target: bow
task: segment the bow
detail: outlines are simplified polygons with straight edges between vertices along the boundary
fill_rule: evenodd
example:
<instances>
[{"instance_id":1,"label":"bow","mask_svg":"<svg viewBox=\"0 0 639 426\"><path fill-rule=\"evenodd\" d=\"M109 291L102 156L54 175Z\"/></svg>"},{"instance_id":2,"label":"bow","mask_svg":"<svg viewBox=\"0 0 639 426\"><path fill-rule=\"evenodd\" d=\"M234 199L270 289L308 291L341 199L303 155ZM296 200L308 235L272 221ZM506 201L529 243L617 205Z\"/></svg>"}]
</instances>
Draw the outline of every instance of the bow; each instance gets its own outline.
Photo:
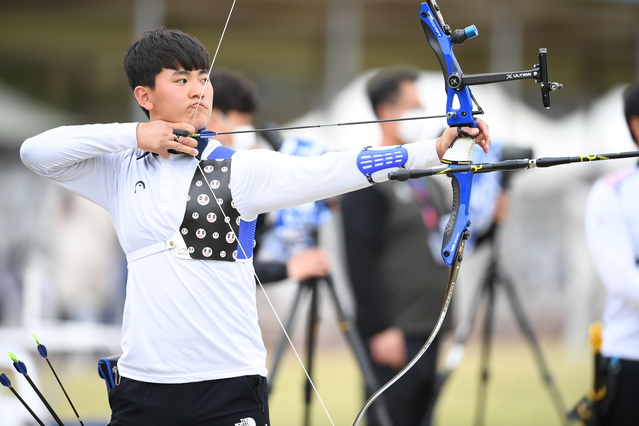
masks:
<instances>
[{"instance_id":1,"label":"bow","mask_svg":"<svg viewBox=\"0 0 639 426\"><path fill-rule=\"evenodd\" d=\"M435 0L429 0L421 4L419 15L421 24L428 42L437 57L443 73L447 97L446 112L447 124L451 127L457 127L459 135L451 144L441 160L448 166L438 168L431 174L446 174L450 176L453 190L453 202L451 216L444 230L441 254L445 264L451 267L445 298L435 326L424 345L411 361L394 377L371 396L355 419L354 426L358 425L367 410L378 397L411 369L429 348L439 331L447 313L463 258L465 242L469 238L471 222L469 212L470 199L474 174L477 170L472 161L472 153L475 142L472 136L463 131L463 127L477 128L475 114L484 114L470 90L471 85L491 83L531 78L541 84L542 99L545 109L550 107L549 93L563 88L561 84L548 82L546 58L546 49L540 49L539 63L530 70L515 72L464 75L453 51L453 47L477 36L478 32L474 25L452 31L450 26L445 23L440 8ZM389 174L389 179L404 180L409 178L425 176L424 171L400 170Z\"/></svg>"}]
</instances>

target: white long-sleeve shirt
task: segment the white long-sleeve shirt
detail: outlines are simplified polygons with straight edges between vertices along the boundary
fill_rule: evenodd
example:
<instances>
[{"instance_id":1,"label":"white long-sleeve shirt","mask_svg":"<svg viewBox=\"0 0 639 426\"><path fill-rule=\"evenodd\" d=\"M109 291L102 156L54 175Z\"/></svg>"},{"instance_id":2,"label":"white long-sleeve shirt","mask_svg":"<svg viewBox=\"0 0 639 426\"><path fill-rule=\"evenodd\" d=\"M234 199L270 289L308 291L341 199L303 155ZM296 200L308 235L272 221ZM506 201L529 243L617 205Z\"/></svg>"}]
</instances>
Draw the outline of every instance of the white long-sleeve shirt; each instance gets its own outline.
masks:
<instances>
[{"instance_id":1,"label":"white long-sleeve shirt","mask_svg":"<svg viewBox=\"0 0 639 426\"><path fill-rule=\"evenodd\" d=\"M603 318L603 332L602 355L634 360L639 360L639 199L639 168L630 170L626 170L606 176L598 180L591 190L586 208L585 222L587 241L596 270L607 291L607 297Z\"/></svg>"},{"instance_id":2,"label":"white long-sleeve shirt","mask_svg":"<svg viewBox=\"0 0 639 426\"><path fill-rule=\"evenodd\" d=\"M127 292L123 320L122 344L123 354L119 362L120 372L125 377L153 383L183 383L256 374L266 376L265 351L258 324L252 263L178 259L169 251L161 251L128 264ZM121 246L126 254L172 238L182 222L189 187L198 162L190 156L173 154L167 159L152 154L138 160L143 151L137 149L136 130L137 122L60 127L28 139L22 146L21 157L26 166L46 178L108 209ZM355 163L359 151L328 153L320 157L292 157L265 150L237 151L232 157L231 180L232 195L242 219L249 222L261 213L333 196L370 185ZM407 145L408 157L406 168L425 168L440 164L434 143L430 141ZM201 158L206 158L219 143L211 139ZM376 174L375 181L385 180L386 172Z\"/></svg>"}]
</instances>

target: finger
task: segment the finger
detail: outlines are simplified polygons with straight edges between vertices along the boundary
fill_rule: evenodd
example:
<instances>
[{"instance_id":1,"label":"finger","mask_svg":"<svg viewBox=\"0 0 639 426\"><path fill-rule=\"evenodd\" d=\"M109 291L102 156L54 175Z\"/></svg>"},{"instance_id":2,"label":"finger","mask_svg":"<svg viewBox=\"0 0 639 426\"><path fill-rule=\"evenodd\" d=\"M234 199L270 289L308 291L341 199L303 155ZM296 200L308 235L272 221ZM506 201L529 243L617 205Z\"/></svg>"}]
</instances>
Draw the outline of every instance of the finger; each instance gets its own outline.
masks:
<instances>
[{"instance_id":1,"label":"finger","mask_svg":"<svg viewBox=\"0 0 639 426\"><path fill-rule=\"evenodd\" d=\"M467 136L462 133L465 133L470 136L472 137L476 137L480 133L480 129L476 128L468 127L464 127L462 128L458 128L457 130L458 136Z\"/></svg>"},{"instance_id":2,"label":"finger","mask_svg":"<svg viewBox=\"0 0 639 426\"><path fill-rule=\"evenodd\" d=\"M485 136L486 135L482 134L476 140L477 143L482 149L485 153L488 153L491 142L489 137L485 137Z\"/></svg>"},{"instance_id":3,"label":"finger","mask_svg":"<svg viewBox=\"0 0 639 426\"><path fill-rule=\"evenodd\" d=\"M184 145L191 147L197 147L198 143L196 139L189 137L180 137L180 138L179 142L183 144Z\"/></svg>"},{"instance_id":4,"label":"finger","mask_svg":"<svg viewBox=\"0 0 639 426\"><path fill-rule=\"evenodd\" d=\"M195 133L195 128L191 125L187 123L171 123L171 127L173 128L172 132L174 136L173 139L179 145L175 150L179 153L187 154L197 156L199 152L194 148L198 146L198 142L194 139L188 136L191 134Z\"/></svg>"},{"instance_id":5,"label":"finger","mask_svg":"<svg viewBox=\"0 0 639 426\"><path fill-rule=\"evenodd\" d=\"M488 134L489 132L489 127L487 123L480 119L477 119L476 121L477 127L483 132L481 133Z\"/></svg>"},{"instance_id":6,"label":"finger","mask_svg":"<svg viewBox=\"0 0 639 426\"><path fill-rule=\"evenodd\" d=\"M198 150L194 148L188 146L184 144L179 140L177 141L176 142L176 146L175 150L179 153L186 154L194 156L198 156ZM180 138L178 139L192 139L190 138L178 137Z\"/></svg>"},{"instance_id":7,"label":"finger","mask_svg":"<svg viewBox=\"0 0 639 426\"><path fill-rule=\"evenodd\" d=\"M171 127L174 129L173 133L178 135L181 136L187 136L196 132L196 130L191 124L187 123L171 123Z\"/></svg>"}]
</instances>

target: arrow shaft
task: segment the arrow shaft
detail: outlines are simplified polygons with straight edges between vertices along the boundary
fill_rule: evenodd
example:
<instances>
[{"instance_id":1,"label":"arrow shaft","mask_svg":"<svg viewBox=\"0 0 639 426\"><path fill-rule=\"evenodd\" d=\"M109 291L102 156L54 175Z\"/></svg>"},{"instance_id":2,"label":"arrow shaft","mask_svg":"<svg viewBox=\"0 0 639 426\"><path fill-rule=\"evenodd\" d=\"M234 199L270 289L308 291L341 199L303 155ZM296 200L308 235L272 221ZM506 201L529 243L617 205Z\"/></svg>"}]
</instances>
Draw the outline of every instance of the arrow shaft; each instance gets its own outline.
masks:
<instances>
[{"instance_id":1,"label":"arrow shaft","mask_svg":"<svg viewBox=\"0 0 639 426\"><path fill-rule=\"evenodd\" d=\"M376 120L369 120L348 122L320 124L293 126L241 130L225 132L215 132L189 135L184 133L184 136L194 137L198 136L204 138L212 138L219 135L227 135L249 133L259 133L275 131L281 131L298 130L345 126L371 124L389 122L393 122L428 119L446 118L446 114L439 114L441 115L436 115L413 117L407 117Z\"/></svg>"},{"instance_id":2,"label":"arrow shaft","mask_svg":"<svg viewBox=\"0 0 639 426\"><path fill-rule=\"evenodd\" d=\"M36 393L59 426L64 426L63 422L60 419L48 402L44 396L37 387L28 374L23 375L27 380L33 389Z\"/></svg>"},{"instance_id":3,"label":"arrow shaft","mask_svg":"<svg viewBox=\"0 0 639 426\"><path fill-rule=\"evenodd\" d=\"M59 378L55 370L47 357L45 359L56 379L65 396L78 420L81 425L84 426L84 424L81 419L69 396L66 391Z\"/></svg>"},{"instance_id":4,"label":"arrow shaft","mask_svg":"<svg viewBox=\"0 0 639 426\"><path fill-rule=\"evenodd\" d=\"M45 425L38 417L29 406L18 393L13 387L9 387L9 388L22 404L28 411L40 426L45 426Z\"/></svg>"}]
</instances>

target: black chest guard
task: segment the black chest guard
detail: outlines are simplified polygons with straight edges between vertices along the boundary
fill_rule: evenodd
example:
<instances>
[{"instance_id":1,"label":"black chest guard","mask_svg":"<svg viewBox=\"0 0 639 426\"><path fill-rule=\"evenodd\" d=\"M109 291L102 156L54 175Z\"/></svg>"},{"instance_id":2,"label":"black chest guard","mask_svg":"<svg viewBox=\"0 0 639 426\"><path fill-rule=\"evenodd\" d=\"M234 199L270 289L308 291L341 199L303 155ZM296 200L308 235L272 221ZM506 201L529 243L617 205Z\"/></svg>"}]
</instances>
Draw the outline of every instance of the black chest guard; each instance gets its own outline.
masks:
<instances>
[{"instance_id":1,"label":"black chest guard","mask_svg":"<svg viewBox=\"0 0 639 426\"><path fill-rule=\"evenodd\" d=\"M229 157L235 152L227 148L219 147L207 159L200 162L200 166L195 171L188 194L185 214L179 231L186 245L188 256L192 259L230 261L247 260L251 258L254 245L255 221L249 222L242 221L233 201L230 186L231 164L233 160Z\"/></svg>"}]
</instances>

